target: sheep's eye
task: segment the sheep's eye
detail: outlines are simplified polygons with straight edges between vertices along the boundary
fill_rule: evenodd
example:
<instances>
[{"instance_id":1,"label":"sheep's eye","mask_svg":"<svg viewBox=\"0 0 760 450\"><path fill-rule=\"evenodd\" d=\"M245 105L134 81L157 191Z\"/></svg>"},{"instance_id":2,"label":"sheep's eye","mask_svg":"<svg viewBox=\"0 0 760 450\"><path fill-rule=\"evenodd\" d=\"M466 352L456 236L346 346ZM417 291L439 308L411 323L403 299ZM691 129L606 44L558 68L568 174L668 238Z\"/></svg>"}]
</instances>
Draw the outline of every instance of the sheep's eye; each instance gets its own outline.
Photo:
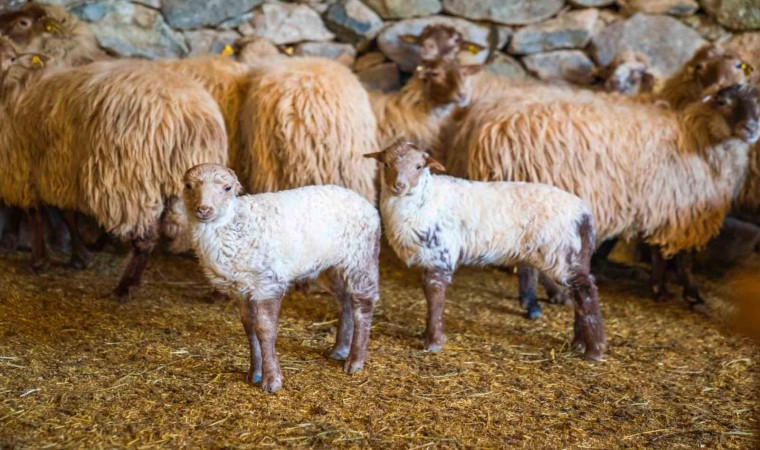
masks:
<instances>
[{"instance_id":1,"label":"sheep's eye","mask_svg":"<svg viewBox=\"0 0 760 450\"><path fill-rule=\"evenodd\" d=\"M421 170L423 166L421 165L417 165L416 168L417 170Z\"/></svg>"},{"instance_id":2,"label":"sheep's eye","mask_svg":"<svg viewBox=\"0 0 760 450\"><path fill-rule=\"evenodd\" d=\"M31 22L27 19L22 19L19 21L19 25L24 28L28 28L31 24Z\"/></svg>"},{"instance_id":3,"label":"sheep's eye","mask_svg":"<svg viewBox=\"0 0 760 450\"><path fill-rule=\"evenodd\" d=\"M389 164L388 163L384 163L384 167L387 168L389 168Z\"/></svg>"},{"instance_id":4,"label":"sheep's eye","mask_svg":"<svg viewBox=\"0 0 760 450\"><path fill-rule=\"evenodd\" d=\"M190 183L186 183L185 186L185 188L189 190L189 189L193 188L192 187Z\"/></svg>"},{"instance_id":5,"label":"sheep's eye","mask_svg":"<svg viewBox=\"0 0 760 450\"><path fill-rule=\"evenodd\" d=\"M11 56L10 61L12 64L16 62L16 57L12 57Z\"/></svg>"},{"instance_id":6,"label":"sheep's eye","mask_svg":"<svg viewBox=\"0 0 760 450\"><path fill-rule=\"evenodd\" d=\"M231 191L231 186L227 186L223 189L227 192Z\"/></svg>"}]
</instances>

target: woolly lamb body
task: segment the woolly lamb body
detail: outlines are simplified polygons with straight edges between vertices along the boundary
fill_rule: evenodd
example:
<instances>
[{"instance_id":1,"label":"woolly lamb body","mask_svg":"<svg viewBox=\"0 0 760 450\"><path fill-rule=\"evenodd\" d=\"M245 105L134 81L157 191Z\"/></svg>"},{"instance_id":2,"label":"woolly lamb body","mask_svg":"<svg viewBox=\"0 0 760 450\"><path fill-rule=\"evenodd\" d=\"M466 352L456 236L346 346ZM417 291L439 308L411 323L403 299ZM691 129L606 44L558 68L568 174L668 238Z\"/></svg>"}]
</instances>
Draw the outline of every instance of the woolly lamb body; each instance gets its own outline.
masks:
<instances>
[{"instance_id":1,"label":"woolly lamb body","mask_svg":"<svg viewBox=\"0 0 760 450\"><path fill-rule=\"evenodd\" d=\"M366 91L355 76L342 64L319 58L300 57L289 59L281 59L277 65L263 67L252 77L241 115L242 145L242 166L248 169L240 178L251 192L268 192L310 185L331 184L341 185L357 192L374 203L376 197L374 165L361 157L375 147L376 124Z\"/></svg>"},{"instance_id":2,"label":"woolly lamb body","mask_svg":"<svg viewBox=\"0 0 760 450\"><path fill-rule=\"evenodd\" d=\"M331 357L335 359L346 359L344 370L349 374L362 369L366 357L372 313L379 296L378 260L380 241L380 218L375 208L355 192L336 186L314 186L280 192L237 197L241 189L233 172L221 166L206 164L190 169L185 177L186 186L185 200L193 225L193 243L207 277L221 291L241 301L241 317L251 347L251 366L247 380L254 382L261 380L263 389L272 392L281 388L282 376L275 354L276 327L281 301L292 282L315 277L326 270L331 275L331 287L337 298L340 311L338 333Z\"/></svg>"}]
</instances>

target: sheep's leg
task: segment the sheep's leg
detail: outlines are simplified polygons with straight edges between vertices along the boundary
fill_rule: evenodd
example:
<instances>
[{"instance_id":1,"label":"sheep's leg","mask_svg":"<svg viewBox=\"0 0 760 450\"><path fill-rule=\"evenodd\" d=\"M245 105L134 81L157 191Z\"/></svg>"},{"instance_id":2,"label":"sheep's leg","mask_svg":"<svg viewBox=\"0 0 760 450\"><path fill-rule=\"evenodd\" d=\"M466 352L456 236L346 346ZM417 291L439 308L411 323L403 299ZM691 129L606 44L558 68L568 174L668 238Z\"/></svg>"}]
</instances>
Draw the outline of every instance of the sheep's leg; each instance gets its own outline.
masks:
<instances>
[{"instance_id":1,"label":"sheep's leg","mask_svg":"<svg viewBox=\"0 0 760 450\"><path fill-rule=\"evenodd\" d=\"M652 270L651 274L650 285L654 301L661 302L667 301L672 298L671 294L667 291L666 282L667 262L664 258L661 251L658 246L653 246L651 250L652 256Z\"/></svg>"},{"instance_id":2,"label":"sheep's leg","mask_svg":"<svg viewBox=\"0 0 760 450\"><path fill-rule=\"evenodd\" d=\"M13 207L6 207L4 211L6 212L5 222L0 240L0 254L11 252L17 250L20 232L20 226L23 214L21 209Z\"/></svg>"},{"instance_id":3,"label":"sheep's leg","mask_svg":"<svg viewBox=\"0 0 760 450\"><path fill-rule=\"evenodd\" d=\"M690 251L681 251L676 256L676 268L679 280L683 287L683 298L688 301L692 309L702 312L706 312L707 306L703 298L701 297L699 289L694 279L692 271L693 261L693 253Z\"/></svg>"},{"instance_id":4,"label":"sheep's leg","mask_svg":"<svg viewBox=\"0 0 760 450\"><path fill-rule=\"evenodd\" d=\"M521 263L518 267L518 276L519 294L521 306L526 310L528 319L534 320L542 317L542 309L538 302L537 295L537 288L538 270L527 264Z\"/></svg>"},{"instance_id":5,"label":"sheep's leg","mask_svg":"<svg viewBox=\"0 0 760 450\"><path fill-rule=\"evenodd\" d=\"M572 303L572 299L567 289L561 286L542 272L539 275L539 281L546 292L549 304L568 305Z\"/></svg>"},{"instance_id":6,"label":"sheep's leg","mask_svg":"<svg viewBox=\"0 0 760 450\"><path fill-rule=\"evenodd\" d=\"M278 391L282 385L282 372L276 354L275 346L277 335L277 326L282 299L282 295L275 298L264 300L260 300L250 299L250 306L253 312L255 333L259 341L261 350L262 370L262 382L261 386L264 391L272 393Z\"/></svg>"},{"instance_id":7,"label":"sheep's leg","mask_svg":"<svg viewBox=\"0 0 760 450\"><path fill-rule=\"evenodd\" d=\"M606 339L596 283L590 272L591 256L594 250L594 231L588 217L580 223L578 230L581 238L581 250L577 267L571 279L571 288L575 304L574 336L572 345L575 350L584 354L584 358L591 360L601 360L606 347Z\"/></svg>"},{"instance_id":8,"label":"sheep's leg","mask_svg":"<svg viewBox=\"0 0 760 450\"><path fill-rule=\"evenodd\" d=\"M114 292L119 301L123 302L128 299L132 291L140 285L143 273L146 266L150 254L157 244L160 238L159 231L159 223L157 220L150 228L144 236L132 239L132 246L127 265L123 272L119 283Z\"/></svg>"},{"instance_id":9,"label":"sheep's leg","mask_svg":"<svg viewBox=\"0 0 760 450\"><path fill-rule=\"evenodd\" d=\"M47 222L50 227L51 232L50 241L50 247L53 252L60 254L64 254L66 245L67 233L67 227L70 234L73 232L67 222L63 212L59 208L52 206L44 206L43 208ZM72 252L74 251L73 246L73 234L72 237Z\"/></svg>"},{"instance_id":10,"label":"sheep's leg","mask_svg":"<svg viewBox=\"0 0 760 450\"><path fill-rule=\"evenodd\" d=\"M45 239L45 220L41 208L38 207L28 210L28 216L32 231L32 247L30 269L35 273L41 273L48 265L48 261L46 256Z\"/></svg>"},{"instance_id":11,"label":"sheep's leg","mask_svg":"<svg viewBox=\"0 0 760 450\"><path fill-rule=\"evenodd\" d=\"M447 287L451 279L451 273L441 270L426 270L424 276L424 287L428 308L427 324L425 335L425 349L429 351L440 351L448 340L444 332L444 325L443 314Z\"/></svg>"},{"instance_id":12,"label":"sheep's leg","mask_svg":"<svg viewBox=\"0 0 760 450\"><path fill-rule=\"evenodd\" d=\"M69 231L71 242L71 253L70 266L76 269L81 270L86 269L90 264L92 258L81 237L78 225L78 216L76 212L72 210L67 210L63 212L63 218Z\"/></svg>"},{"instance_id":13,"label":"sheep's leg","mask_svg":"<svg viewBox=\"0 0 760 450\"><path fill-rule=\"evenodd\" d=\"M261 348L255 332L255 319L253 315L253 310L250 305L251 300L244 298L240 298L240 310L241 320L249 343L250 351L250 358L249 369L246 376L246 381L253 383L257 383L261 382L262 376L262 365Z\"/></svg>"},{"instance_id":14,"label":"sheep's leg","mask_svg":"<svg viewBox=\"0 0 760 450\"><path fill-rule=\"evenodd\" d=\"M330 274L330 288L338 303L339 312L338 327L335 344L330 352L329 357L335 360L346 360L351 346L354 328L352 299L346 290L344 282L340 274L334 272Z\"/></svg>"}]
</instances>

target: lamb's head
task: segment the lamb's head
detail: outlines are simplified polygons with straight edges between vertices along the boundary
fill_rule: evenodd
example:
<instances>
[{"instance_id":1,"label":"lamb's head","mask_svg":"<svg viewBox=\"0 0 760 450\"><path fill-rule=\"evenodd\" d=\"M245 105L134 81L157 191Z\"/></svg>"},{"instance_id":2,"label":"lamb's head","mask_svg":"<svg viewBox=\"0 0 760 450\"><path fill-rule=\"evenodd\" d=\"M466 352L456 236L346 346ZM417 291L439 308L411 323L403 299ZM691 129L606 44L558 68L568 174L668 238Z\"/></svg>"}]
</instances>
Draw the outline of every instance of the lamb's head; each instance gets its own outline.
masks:
<instances>
[{"instance_id":1,"label":"lamb's head","mask_svg":"<svg viewBox=\"0 0 760 450\"><path fill-rule=\"evenodd\" d=\"M464 40L462 35L455 27L445 24L433 24L427 26L419 36L411 35L402 35L401 38L404 42L419 46L419 54L420 60L424 63L429 63L442 58L444 59L455 60L460 51L464 50L474 53L478 53L484 49L484 47L469 41Z\"/></svg>"},{"instance_id":2,"label":"lamb's head","mask_svg":"<svg viewBox=\"0 0 760 450\"><path fill-rule=\"evenodd\" d=\"M430 64L423 65L418 67L416 76L423 82L425 97L437 106L445 106L452 105L465 106L469 104L472 94L472 76L483 67L479 65L462 65L452 60L438 60Z\"/></svg>"},{"instance_id":3,"label":"lamb's head","mask_svg":"<svg viewBox=\"0 0 760 450\"><path fill-rule=\"evenodd\" d=\"M702 47L687 64L687 72L702 89L708 89L708 94L713 93L724 87L747 82L750 75L754 69L748 63L744 62L736 52L712 45Z\"/></svg>"},{"instance_id":4,"label":"lamb's head","mask_svg":"<svg viewBox=\"0 0 760 450\"><path fill-rule=\"evenodd\" d=\"M32 78L34 72L44 68L50 58L44 55L33 53L19 53L15 45L8 38L0 37L0 98L7 101L22 90Z\"/></svg>"},{"instance_id":5,"label":"lamb's head","mask_svg":"<svg viewBox=\"0 0 760 450\"><path fill-rule=\"evenodd\" d=\"M621 54L612 61L606 70L605 79L605 89L610 92L616 92L626 95L635 95L640 93L651 92L655 86L656 77L653 71L650 67L650 63L647 56L637 52L628 51Z\"/></svg>"},{"instance_id":6,"label":"lamb's head","mask_svg":"<svg viewBox=\"0 0 760 450\"><path fill-rule=\"evenodd\" d=\"M19 46L26 47L34 38L47 34L60 34L62 29L60 21L55 17L56 13L60 14L63 9L48 5L43 5L35 3L28 3L18 10L5 13L0 15L0 34L6 36Z\"/></svg>"},{"instance_id":7,"label":"lamb's head","mask_svg":"<svg viewBox=\"0 0 760 450\"><path fill-rule=\"evenodd\" d=\"M225 166L214 164L202 164L189 169L185 174L183 180L185 184L183 195L185 207L189 216L200 222L205 223L213 222L224 216L237 196L242 192L242 187L233 171Z\"/></svg>"},{"instance_id":8,"label":"lamb's head","mask_svg":"<svg viewBox=\"0 0 760 450\"><path fill-rule=\"evenodd\" d=\"M710 109L712 114L712 119L709 126L713 136L719 139L737 138L750 144L756 143L760 137L760 97L757 89L749 85L741 84L722 88L716 94L705 97L704 101Z\"/></svg>"},{"instance_id":9,"label":"lamb's head","mask_svg":"<svg viewBox=\"0 0 760 450\"><path fill-rule=\"evenodd\" d=\"M399 141L381 151L364 155L365 157L376 159L382 163L384 168L383 181L393 195L402 196L412 193L419 183L424 174L429 173L429 169L434 169L445 172L444 166L439 162L430 156L428 152L422 150L411 142Z\"/></svg>"}]
</instances>

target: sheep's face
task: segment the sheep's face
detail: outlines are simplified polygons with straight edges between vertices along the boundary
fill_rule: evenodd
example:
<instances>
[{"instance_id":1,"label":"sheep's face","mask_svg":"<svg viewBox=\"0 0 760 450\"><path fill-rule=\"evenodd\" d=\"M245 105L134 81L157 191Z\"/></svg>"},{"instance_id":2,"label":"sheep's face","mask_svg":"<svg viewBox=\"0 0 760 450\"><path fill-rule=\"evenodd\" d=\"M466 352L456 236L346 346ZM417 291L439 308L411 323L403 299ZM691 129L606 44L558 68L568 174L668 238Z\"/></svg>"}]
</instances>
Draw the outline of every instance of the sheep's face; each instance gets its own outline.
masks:
<instances>
[{"instance_id":1,"label":"sheep's face","mask_svg":"<svg viewBox=\"0 0 760 450\"><path fill-rule=\"evenodd\" d=\"M61 30L60 24L57 20L50 16L44 6L31 3L16 11L10 12L0 15L0 34L7 36L15 43L23 47L27 45L36 37L49 33L59 34Z\"/></svg>"},{"instance_id":2,"label":"sheep's face","mask_svg":"<svg viewBox=\"0 0 760 450\"><path fill-rule=\"evenodd\" d=\"M713 46L709 46L702 49L694 56L688 65L688 70L693 78L704 89L709 89L708 93L713 93L724 87L746 83L750 75L754 69L748 64L743 61L738 54L732 51L719 48Z\"/></svg>"},{"instance_id":3,"label":"sheep's face","mask_svg":"<svg viewBox=\"0 0 760 450\"><path fill-rule=\"evenodd\" d=\"M218 164L202 164L189 169L185 174L183 180L185 184L183 195L186 209L189 216L202 223L207 223L215 221L225 213L236 196L242 192L242 188L235 174L232 170Z\"/></svg>"},{"instance_id":4,"label":"sheep's face","mask_svg":"<svg viewBox=\"0 0 760 450\"><path fill-rule=\"evenodd\" d=\"M382 163L384 168L383 175L383 181L387 187L389 192L397 196L402 196L412 193L419 183L422 176L431 168L441 171L445 171L444 165L432 158L429 154L410 142L397 142L379 152L363 155L367 157L376 159Z\"/></svg>"},{"instance_id":5,"label":"sheep's face","mask_svg":"<svg viewBox=\"0 0 760 450\"><path fill-rule=\"evenodd\" d=\"M419 36L409 35L404 35L400 38L406 42L419 46L419 54L420 60L424 63L430 63L440 59L455 60L459 52L463 50L475 53L482 51L484 47L469 41L464 40L462 34L455 28L449 25L443 24L435 24L427 26Z\"/></svg>"},{"instance_id":6,"label":"sheep's face","mask_svg":"<svg viewBox=\"0 0 760 450\"><path fill-rule=\"evenodd\" d=\"M751 144L757 142L760 137L760 100L757 89L747 85L735 85L719 90L716 94L705 99L716 113L710 125L713 136L720 138L727 138L734 137Z\"/></svg>"},{"instance_id":7,"label":"sheep's face","mask_svg":"<svg viewBox=\"0 0 760 450\"><path fill-rule=\"evenodd\" d=\"M471 76L478 72L482 66L474 65L463 66L454 61L440 60L431 64L418 67L417 76L423 81L425 96L437 106L445 106L452 105L465 106L469 103L472 93Z\"/></svg>"},{"instance_id":8,"label":"sheep's face","mask_svg":"<svg viewBox=\"0 0 760 450\"><path fill-rule=\"evenodd\" d=\"M14 94L24 87L29 79L32 72L44 68L49 59L47 56L33 53L18 53L15 46L11 41L4 37L0 37L0 93L2 98L5 99Z\"/></svg>"}]
</instances>

